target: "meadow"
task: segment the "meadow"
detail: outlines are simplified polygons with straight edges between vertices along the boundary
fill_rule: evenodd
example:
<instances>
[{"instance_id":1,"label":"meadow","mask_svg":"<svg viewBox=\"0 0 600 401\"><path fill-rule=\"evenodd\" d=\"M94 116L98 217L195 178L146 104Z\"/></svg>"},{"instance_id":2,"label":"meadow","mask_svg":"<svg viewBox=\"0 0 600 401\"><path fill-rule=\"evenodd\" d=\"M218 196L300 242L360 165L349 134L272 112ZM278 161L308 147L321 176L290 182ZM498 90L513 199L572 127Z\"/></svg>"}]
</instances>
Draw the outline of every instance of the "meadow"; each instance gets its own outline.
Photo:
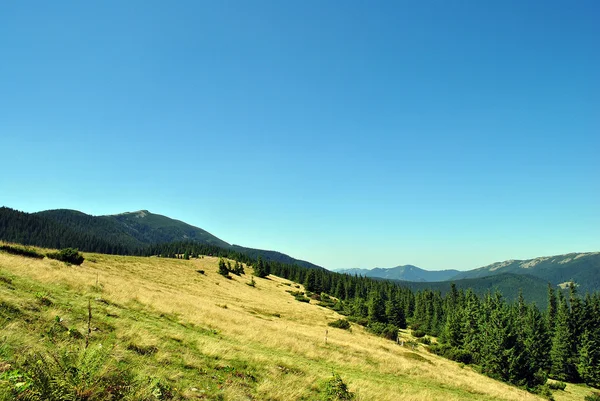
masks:
<instances>
[{"instance_id":1,"label":"meadow","mask_svg":"<svg viewBox=\"0 0 600 401\"><path fill-rule=\"evenodd\" d=\"M255 286L250 285L252 269L245 265L245 274L228 279L218 274L218 258L206 256L190 260L86 254L82 266L72 266L53 259L35 259L0 252L0 399L10 399L30 385L25 369L38 361L59 366L65 355L70 355L72 363L81 371L89 370L89 375L73 380L87 399L101 399L107 388L114 389L114 399L144 400L163 399L268 400L325 400L324 390L333 373L339 374L357 400L541 400L538 396L479 374L471 368L428 353L423 345L405 347L366 332L362 327L353 324L350 331L329 327L328 323L343 317L335 312L312 303L298 302L288 291L303 290L300 285L271 275L267 279L255 278ZM591 392L588 387L569 384L565 390L554 393L557 400L580 400ZM109 386L98 377L108 377L115 382ZM407 343L413 340L406 331L402 337Z\"/></svg>"}]
</instances>

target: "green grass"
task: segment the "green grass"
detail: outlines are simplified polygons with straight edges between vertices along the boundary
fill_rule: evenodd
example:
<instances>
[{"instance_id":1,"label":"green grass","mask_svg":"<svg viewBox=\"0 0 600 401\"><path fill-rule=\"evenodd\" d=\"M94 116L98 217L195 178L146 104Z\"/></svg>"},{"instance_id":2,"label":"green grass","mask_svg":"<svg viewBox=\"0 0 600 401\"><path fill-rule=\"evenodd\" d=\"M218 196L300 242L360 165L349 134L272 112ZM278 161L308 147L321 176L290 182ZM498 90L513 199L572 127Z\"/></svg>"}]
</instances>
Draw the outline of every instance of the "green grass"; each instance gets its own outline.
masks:
<instances>
[{"instance_id":1,"label":"green grass","mask_svg":"<svg viewBox=\"0 0 600 401\"><path fill-rule=\"evenodd\" d=\"M217 274L218 259L207 257L192 261L88 254L82 266L68 266L58 261L32 259L0 253L0 400L15 400L30 392L30 399L56 399L117 400L197 400L314 400L326 398L333 370L358 400L540 400L536 396L483 376L466 367L425 352L423 346L405 347L375 336L357 325L352 331L332 329L328 324L344 317L312 302L298 302L287 292L290 282L271 276L267 279L257 278L255 287L246 286L252 272L248 266L246 276L225 279ZM89 321L88 301L93 315ZM415 339L406 333L406 341ZM572 389L568 383L565 395Z\"/></svg>"}]
</instances>

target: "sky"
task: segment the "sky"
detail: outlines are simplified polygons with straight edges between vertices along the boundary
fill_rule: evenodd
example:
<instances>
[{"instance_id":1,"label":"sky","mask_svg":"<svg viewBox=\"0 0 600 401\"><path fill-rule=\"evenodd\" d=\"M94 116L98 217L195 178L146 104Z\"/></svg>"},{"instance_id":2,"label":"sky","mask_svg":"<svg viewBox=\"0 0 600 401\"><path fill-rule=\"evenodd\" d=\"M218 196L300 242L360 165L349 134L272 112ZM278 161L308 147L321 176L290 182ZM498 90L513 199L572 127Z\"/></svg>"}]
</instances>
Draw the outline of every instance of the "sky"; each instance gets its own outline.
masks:
<instances>
[{"instance_id":1,"label":"sky","mask_svg":"<svg viewBox=\"0 0 600 401\"><path fill-rule=\"evenodd\" d=\"M0 7L0 205L28 212L64 207L98 215L145 209L194 224L231 243L283 252L330 269L388 267L411 264L427 269L471 269L497 261L600 249L600 1L333 1L132 1L36 1L4 2Z\"/></svg>"}]
</instances>

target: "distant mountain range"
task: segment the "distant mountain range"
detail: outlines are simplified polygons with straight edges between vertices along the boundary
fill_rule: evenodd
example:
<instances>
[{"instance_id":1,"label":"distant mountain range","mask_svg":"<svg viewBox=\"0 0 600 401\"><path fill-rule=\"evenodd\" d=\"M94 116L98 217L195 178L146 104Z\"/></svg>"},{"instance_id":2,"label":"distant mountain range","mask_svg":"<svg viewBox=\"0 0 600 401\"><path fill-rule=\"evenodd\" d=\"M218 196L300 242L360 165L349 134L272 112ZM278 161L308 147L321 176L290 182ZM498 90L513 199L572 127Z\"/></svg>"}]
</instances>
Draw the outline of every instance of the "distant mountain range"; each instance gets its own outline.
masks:
<instances>
[{"instance_id":1,"label":"distant mountain range","mask_svg":"<svg viewBox=\"0 0 600 401\"><path fill-rule=\"evenodd\" d=\"M390 268L359 269L359 268L339 270L337 271L343 274L358 275L366 277L380 278L392 280L397 280L417 282L436 282L449 280L456 276L461 272L457 270L428 271L412 265L404 265Z\"/></svg>"},{"instance_id":2,"label":"distant mountain range","mask_svg":"<svg viewBox=\"0 0 600 401\"><path fill-rule=\"evenodd\" d=\"M309 268L323 268L306 261L296 259L280 252L250 248L230 244L202 229L171 218L144 210L113 215L93 216L75 210L63 209L50 210L34 213L26 213L5 207L0 207L0 240L53 248L76 247L84 251L120 254L136 254L139 250L151 245L178 242L190 242L234 250L254 258L260 257L266 260L298 265Z\"/></svg>"},{"instance_id":3,"label":"distant mountain range","mask_svg":"<svg viewBox=\"0 0 600 401\"><path fill-rule=\"evenodd\" d=\"M458 287L497 288L503 288L502 293L512 294L511 287L522 288L524 292L530 292L535 287L534 293L539 293L542 287L546 288L548 283L554 286L563 285L569 282L573 282L577 284L579 292L583 293L600 290L600 252L590 252L588 253L574 253L523 260L509 260L502 262L498 262L472 270L466 271L451 270L429 271L411 265L399 266L391 268L357 269L345 269L337 272L353 275L406 282L412 282L406 284L414 289L423 288L435 288L444 291L449 288L450 282L455 282ZM517 285L514 277L521 277L521 284Z\"/></svg>"},{"instance_id":4,"label":"distant mountain range","mask_svg":"<svg viewBox=\"0 0 600 401\"><path fill-rule=\"evenodd\" d=\"M591 252L587 253L573 253L562 255L550 256L524 260L510 260L495 263L473 270L461 272L451 279L456 280L469 279L493 276L501 274L509 273L521 275L528 275L539 278L554 285L559 285L571 281L576 283L580 292L583 293L600 289L600 252Z\"/></svg>"}]
</instances>

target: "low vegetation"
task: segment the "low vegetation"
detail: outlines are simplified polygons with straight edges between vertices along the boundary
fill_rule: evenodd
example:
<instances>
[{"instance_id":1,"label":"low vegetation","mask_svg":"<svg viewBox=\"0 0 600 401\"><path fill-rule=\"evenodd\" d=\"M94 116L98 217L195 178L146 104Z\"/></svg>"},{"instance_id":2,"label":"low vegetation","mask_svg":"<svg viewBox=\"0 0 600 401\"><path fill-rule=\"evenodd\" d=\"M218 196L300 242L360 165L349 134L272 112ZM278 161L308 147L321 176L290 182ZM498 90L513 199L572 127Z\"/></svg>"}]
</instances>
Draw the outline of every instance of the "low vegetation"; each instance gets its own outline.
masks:
<instances>
[{"instance_id":1,"label":"low vegetation","mask_svg":"<svg viewBox=\"0 0 600 401\"><path fill-rule=\"evenodd\" d=\"M18 255L31 258L40 259L44 259L44 254L38 252L34 249L29 247L25 247L14 245L4 244L0 244L0 251L15 255Z\"/></svg>"},{"instance_id":2,"label":"low vegetation","mask_svg":"<svg viewBox=\"0 0 600 401\"><path fill-rule=\"evenodd\" d=\"M81 265L84 261L83 255L79 253L77 249L70 248L66 248L56 252L50 252L45 255L49 258L54 259L70 264L77 265Z\"/></svg>"},{"instance_id":3,"label":"low vegetation","mask_svg":"<svg viewBox=\"0 0 600 401\"><path fill-rule=\"evenodd\" d=\"M351 328L351 326L349 322L345 319L338 319L334 321L328 323L328 326L336 328L338 328L346 330L350 330Z\"/></svg>"},{"instance_id":4,"label":"low vegetation","mask_svg":"<svg viewBox=\"0 0 600 401\"><path fill-rule=\"evenodd\" d=\"M483 376L468 367L460 368L456 363L426 352L406 331L400 330L404 347L374 335L360 325L349 330L332 330L326 323L345 318L335 311L309 303L295 302L288 292L290 281L271 275L266 279L256 278L256 288L246 285L254 269L245 265L245 274L225 280L218 273L219 257L176 259L111 256L98 254L88 255L81 267L70 266L52 259L32 259L0 252L0 392L2 400L27 399L50 399L54 393L61 399L110 400L162 400L223 399L314 400L350 396L365 400L538 400L538 396ZM47 364L43 374L35 370ZM332 378L332 369L340 376ZM96 263L86 261L92 256Z\"/></svg>"}]
</instances>

